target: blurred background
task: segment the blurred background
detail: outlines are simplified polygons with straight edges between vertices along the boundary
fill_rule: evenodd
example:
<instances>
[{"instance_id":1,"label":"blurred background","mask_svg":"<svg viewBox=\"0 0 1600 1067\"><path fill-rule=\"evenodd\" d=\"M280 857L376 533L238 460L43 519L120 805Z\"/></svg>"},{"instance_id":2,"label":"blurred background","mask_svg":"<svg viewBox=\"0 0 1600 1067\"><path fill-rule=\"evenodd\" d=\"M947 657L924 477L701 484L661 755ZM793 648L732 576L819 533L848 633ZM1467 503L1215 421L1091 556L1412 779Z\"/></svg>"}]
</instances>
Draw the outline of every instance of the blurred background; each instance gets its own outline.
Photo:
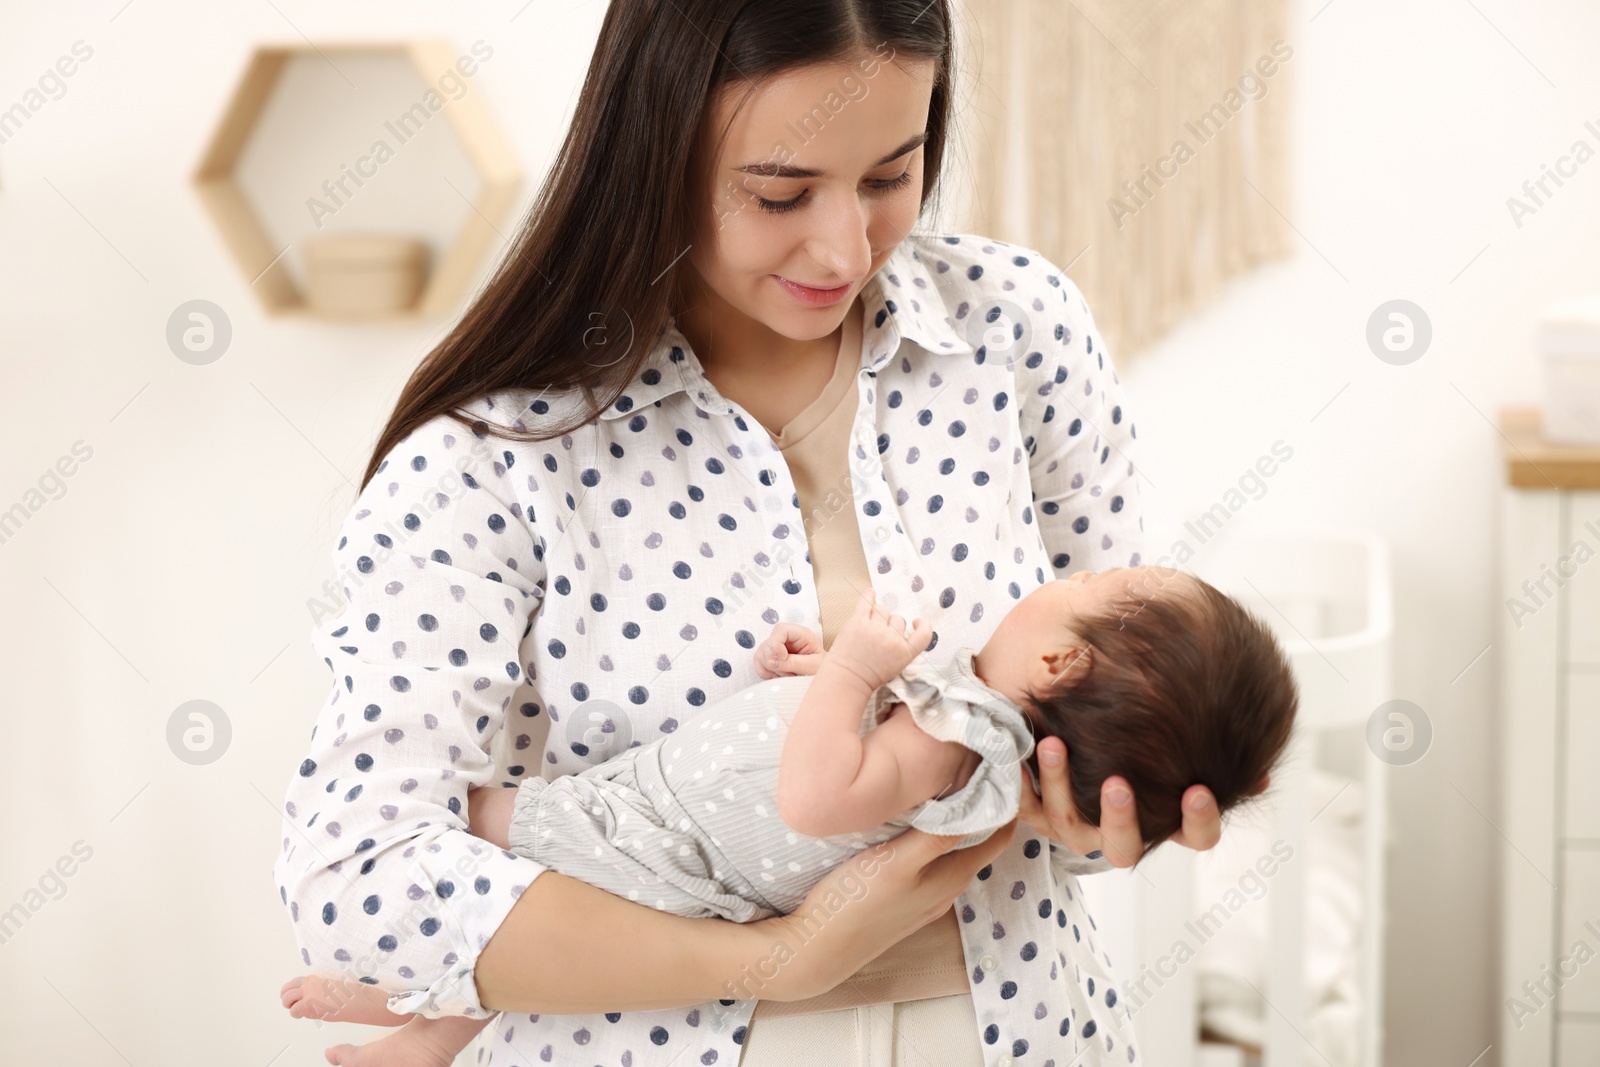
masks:
<instances>
[{"instance_id":1,"label":"blurred background","mask_svg":"<svg viewBox=\"0 0 1600 1067\"><path fill-rule=\"evenodd\" d=\"M1141 870L1087 878L1153 1064L1600 1064L1600 680L1600 484L1600 67L1600 6L1578 0L1300 0L1271 3L983 3L961 6L959 142L946 161L946 201L924 230L984 234L1041 251L1078 282L1103 329L1138 424L1149 549L1253 599L1292 648L1311 714L1275 801L1201 857L1167 845ZM281 792L328 684L308 633L333 606L329 553L378 431L408 373L454 321L515 230L561 142L605 4L109 1L9 4L0 15L0 360L6 444L0 458L0 640L11 681L0 797L13 812L0 862L0 1059L98 1063L321 1063L324 1046L375 1032L288 1019L277 997L300 963L269 871L279 845Z\"/></svg>"}]
</instances>

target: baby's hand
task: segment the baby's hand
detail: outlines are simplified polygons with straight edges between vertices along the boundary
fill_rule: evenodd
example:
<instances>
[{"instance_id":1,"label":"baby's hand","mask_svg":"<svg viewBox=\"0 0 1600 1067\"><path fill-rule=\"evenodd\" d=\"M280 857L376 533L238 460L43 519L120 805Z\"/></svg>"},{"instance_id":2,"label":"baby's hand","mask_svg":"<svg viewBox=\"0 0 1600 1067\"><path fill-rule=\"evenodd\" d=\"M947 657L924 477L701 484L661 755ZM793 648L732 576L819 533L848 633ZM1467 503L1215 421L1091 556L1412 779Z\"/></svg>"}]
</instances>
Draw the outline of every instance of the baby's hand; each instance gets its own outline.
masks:
<instances>
[{"instance_id":1,"label":"baby's hand","mask_svg":"<svg viewBox=\"0 0 1600 1067\"><path fill-rule=\"evenodd\" d=\"M797 624L781 623L775 625L770 635L755 650L754 656L757 673L763 679L797 675L814 675L824 655L821 638L816 632Z\"/></svg>"},{"instance_id":2,"label":"baby's hand","mask_svg":"<svg viewBox=\"0 0 1600 1067\"><path fill-rule=\"evenodd\" d=\"M827 659L849 670L874 690L896 676L929 645L932 635L931 625L925 618L914 619L909 630L902 616L888 614L875 604L875 591L870 588L859 598L850 618L836 637Z\"/></svg>"}]
</instances>

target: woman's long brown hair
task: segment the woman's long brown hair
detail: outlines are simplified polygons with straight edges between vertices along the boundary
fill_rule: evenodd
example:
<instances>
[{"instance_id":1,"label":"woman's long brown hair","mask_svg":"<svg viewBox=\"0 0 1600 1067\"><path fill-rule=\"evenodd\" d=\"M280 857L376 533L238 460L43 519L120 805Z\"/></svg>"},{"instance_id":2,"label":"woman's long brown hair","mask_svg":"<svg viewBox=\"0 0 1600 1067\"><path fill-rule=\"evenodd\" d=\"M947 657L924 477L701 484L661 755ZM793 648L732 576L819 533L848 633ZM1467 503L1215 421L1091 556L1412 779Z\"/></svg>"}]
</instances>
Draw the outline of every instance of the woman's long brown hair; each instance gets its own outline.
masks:
<instances>
[{"instance_id":1,"label":"woman's long brown hair","mask_svg":"<svg viewBox=\"0 0 1600 1067\"><path fill-rule=\"evenodd\" d=\"M392 448L429 419L448 414L473 432L524 441L554 438L585 424L614 402L638 370L679 304L683 254L693 240L720 140L703 152L704 123L723 86L742 81L749 89L790 68L872 55L886 42L897 56L936 61L924 151L922 209L936 188L951 110L952 36L948 0L613 0L607 11L570 126L549 175L505 257L448 335L425 357L405 384L360 482L363 490ZM474 418L458 408L504 388L580 389L590 408L565 424L522 431ZM631 337L626 356L593 358L615 339L611 334Z\"/></svg>"}]
</instances>

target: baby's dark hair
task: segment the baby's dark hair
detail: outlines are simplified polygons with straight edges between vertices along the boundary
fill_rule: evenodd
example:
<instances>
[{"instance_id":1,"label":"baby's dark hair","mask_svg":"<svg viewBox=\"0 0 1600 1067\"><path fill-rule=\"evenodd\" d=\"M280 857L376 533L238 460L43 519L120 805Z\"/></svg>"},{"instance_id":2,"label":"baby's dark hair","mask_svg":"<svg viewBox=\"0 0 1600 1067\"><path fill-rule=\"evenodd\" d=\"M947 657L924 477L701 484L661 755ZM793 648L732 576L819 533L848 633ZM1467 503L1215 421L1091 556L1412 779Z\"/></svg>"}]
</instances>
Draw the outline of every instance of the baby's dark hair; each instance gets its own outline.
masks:
<instances>
[{"instance_id":1,"label":"baby's dark hair","mask_svg":"<svg viewBox=\"0 0 1600 1067\"><path fill-rule=\"evenodd\" d=\"M1290 737L1299 699L1290 665L1269 628L1239 603L1193 575L1140 567L1129 591L1068 622L1089 648L1088 663L1062 672L1066 681L1045 693L1026 692L1039 717L1035 736L1058 735L1067 746L1072 798L1082 818L1099 825L1101 782L1111 774L1125 777L1133 789L1141 833L1150 848L1182 829L1181 795L1195 782L1208 786L1222 814L1250 797L1258 782L1279 762ZM1027 758L1038 781L1037 748Z\"/></svg>"}]
</instances>

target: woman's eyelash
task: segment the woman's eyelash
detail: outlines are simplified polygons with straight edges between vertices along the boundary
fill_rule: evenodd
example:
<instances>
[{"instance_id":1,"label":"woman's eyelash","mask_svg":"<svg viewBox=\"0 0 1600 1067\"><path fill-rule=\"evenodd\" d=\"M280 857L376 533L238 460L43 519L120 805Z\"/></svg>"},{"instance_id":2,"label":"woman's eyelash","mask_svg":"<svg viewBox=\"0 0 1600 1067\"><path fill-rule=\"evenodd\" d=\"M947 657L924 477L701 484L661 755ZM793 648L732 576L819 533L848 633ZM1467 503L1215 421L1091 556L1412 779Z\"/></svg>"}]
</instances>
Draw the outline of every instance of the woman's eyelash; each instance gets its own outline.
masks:
<instances>
[{"instance_id":1,"label":"woman's eyelash","mask_svg":"<svg viewBox=\"0 0 1600 1067\"><path fill-rule=\"evenodd\" d=\"M772 201L758 196L755 198L759 206L764 210L776 213L781 213L793 210L804 202L807 194L804 193L788 201ZM878 190L886 191L905 187L913 180L909 169L896 178L872 182Z\"/></svg>"}]
</instances>

